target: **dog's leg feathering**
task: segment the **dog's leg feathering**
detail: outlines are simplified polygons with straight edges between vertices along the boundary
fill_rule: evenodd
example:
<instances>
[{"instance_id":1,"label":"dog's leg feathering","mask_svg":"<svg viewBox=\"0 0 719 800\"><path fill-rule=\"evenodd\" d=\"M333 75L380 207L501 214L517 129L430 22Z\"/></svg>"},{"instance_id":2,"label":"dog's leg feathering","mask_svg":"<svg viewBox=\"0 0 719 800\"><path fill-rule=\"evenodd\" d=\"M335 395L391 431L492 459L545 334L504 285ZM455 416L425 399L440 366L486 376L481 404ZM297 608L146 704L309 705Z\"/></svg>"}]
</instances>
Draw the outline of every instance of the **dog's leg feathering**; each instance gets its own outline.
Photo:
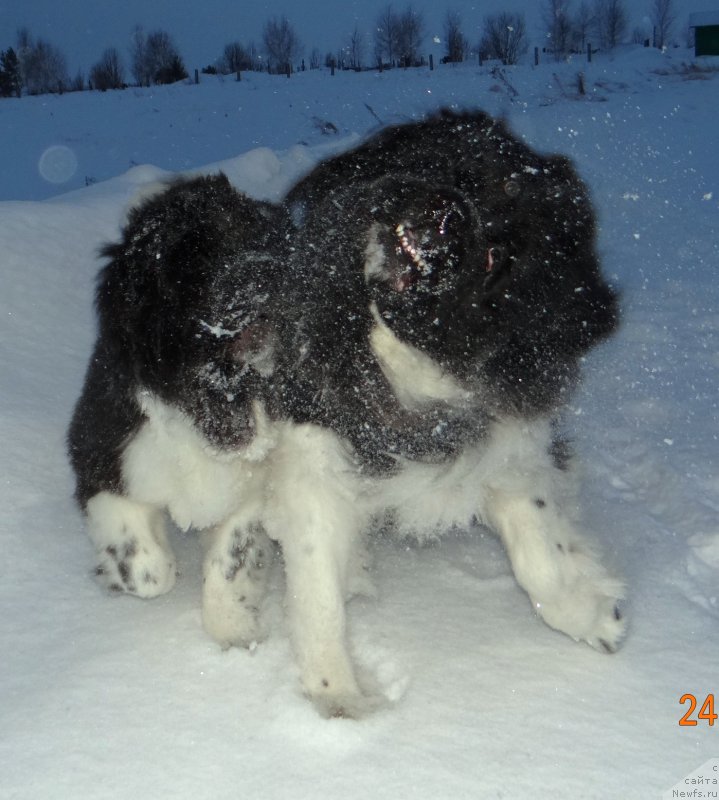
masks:
<instances>
[{"instance_id":1,"label":"dog's leg feathering","mask_svg":"<svg viewBox=\"0 0 719 800\"><path fill-rule=\"evenodd\" d=\"M88 533L98 553L99 561L95 573L99 580L112 591L128 593L143 598L151 598L166 593L174 586L176 575L176 561L167 539L163 512L153 507L110 492L101 491L87 502Z\"/></svg>"}]
</instances>

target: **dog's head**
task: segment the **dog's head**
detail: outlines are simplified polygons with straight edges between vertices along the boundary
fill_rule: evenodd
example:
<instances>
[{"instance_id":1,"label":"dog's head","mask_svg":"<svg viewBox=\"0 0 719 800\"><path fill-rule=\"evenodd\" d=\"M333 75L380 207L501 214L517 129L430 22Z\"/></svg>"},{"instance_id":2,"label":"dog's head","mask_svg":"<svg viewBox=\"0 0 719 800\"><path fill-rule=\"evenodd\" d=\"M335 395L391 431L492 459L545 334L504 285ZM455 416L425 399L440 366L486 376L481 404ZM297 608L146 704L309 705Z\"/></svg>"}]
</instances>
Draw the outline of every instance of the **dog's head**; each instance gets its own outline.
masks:
<instances>
[{"instance_id":1,"label":"dog's head","mask_svg":"<svg viewBox=\"0 0 719 800\"><path fill-rule=\"evenodd\" d=\"M501 301L503 288L509 284L512 262L507 249L491 242L474 204L454 186L432 184L427 181L391 178L378 179L368 190L373 201L366 236L364 274L372 301L386 324L399 338L423 350L447 356L445 343L450 332L473 319L479 320L494 306Z\"/></svg>"},{"instance_id":2,"label":"dog's head","mask_svg":"<svg viewBox=\"0 0 719 800\"><path fill-rule=\"evenodd\" d=\"M127 364L136 384L189 412L211 441L221 445L237 444L249 436L246 401L272 367L272 331L269 322L268 302L277 280L278 248L284 245L284 218L278 208L252 200L234 190L223 175L176 182L132 210L121 241L104 249L110 261L101 274L97 292L97 302L104 343L116 349L116 361Z\"/></svg>"},{"instance_id":3,"label":"dog's head","mask_svg":"<svg viewBox=\"0 0 719 800\"><path fill-rule=\"evenodd\" d=\"M503 125L484 115L443 115L424 122L391 129L355 152L339 157L336 173L343 180L331 188L332 161L322 167L318 180L328 196L325 208L335 205L351 225L362 225L363 250L361 266L371 300L388 327L397 337L428 354L449 372L463 379L479 378L524 409L546 407L571 380L579 357L616 326L616 296L603 280L595 250L594 216L586 190L567 158L541 156L511 135ZM345 174L353 164L355 177L348 181Z\"/></svg>"}]
</instances>

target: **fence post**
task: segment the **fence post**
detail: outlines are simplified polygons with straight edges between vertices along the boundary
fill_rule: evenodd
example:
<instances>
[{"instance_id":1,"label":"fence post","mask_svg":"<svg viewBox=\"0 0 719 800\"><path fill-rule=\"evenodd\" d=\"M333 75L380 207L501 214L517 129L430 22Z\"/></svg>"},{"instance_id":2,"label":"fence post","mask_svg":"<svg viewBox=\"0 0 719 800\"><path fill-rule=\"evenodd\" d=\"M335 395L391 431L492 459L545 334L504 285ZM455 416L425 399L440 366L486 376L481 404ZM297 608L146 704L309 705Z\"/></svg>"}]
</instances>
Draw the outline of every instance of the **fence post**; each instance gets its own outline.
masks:
<instances>
[{"instance_id":1,"label":"fence post","mask_svg":"<svg viewBox=\"0 0 719 800\"><path fill-rule=\"evenodd\" d=\"M239 82L241 81L241 71L238 69L236 73L236 81Z\"/></svg>"},{"instance_id":2,"label":"fence post","mask_svg":"<svg viewBox=\"0 0 719 800\"><path fill-rule=\"evenodd\" d=\"M196 85L199 84L199 72L197 68L194 71L194 81Z\"/></svg>"},{"instance_id":3,"label":"fence post","mask_svg":"<svg viewBox=\"0 0 719 800\"><path fill-rule=\"evenodd\" d=\"M539 66L539 48L535 45L534 52L534 62L535 66Z\"/></svg>"},{"instance_id":4,"label":"fence post","mask_svg":"<svg viewBox=\"0 0 719 800\"><path fill-rule=\"evenodd\" d=\"M434 67L434 65L433 54L429 54L429 67L430 71L433 71Z\"/></svg>"},{"instance_id":5,"label":"fence post","mask_svg":"<svg viewBox=\"0 0 719 800\"><path fill-rule=\"evenodd\" d=\"M289 79L291 75L291 66L289 62L286 65L286 74L288 78Z\"/></svg>"},{"instance_id":6,"label":"fence post","mask_svg":"<svg viewBox=\"0 0 719 800\"><path fill-rule=\"evenodd\" d=\"M592 59L592 50L591 43L587 43L587 59L588 63L591 63Z\"/></svg>"}]
</instances>

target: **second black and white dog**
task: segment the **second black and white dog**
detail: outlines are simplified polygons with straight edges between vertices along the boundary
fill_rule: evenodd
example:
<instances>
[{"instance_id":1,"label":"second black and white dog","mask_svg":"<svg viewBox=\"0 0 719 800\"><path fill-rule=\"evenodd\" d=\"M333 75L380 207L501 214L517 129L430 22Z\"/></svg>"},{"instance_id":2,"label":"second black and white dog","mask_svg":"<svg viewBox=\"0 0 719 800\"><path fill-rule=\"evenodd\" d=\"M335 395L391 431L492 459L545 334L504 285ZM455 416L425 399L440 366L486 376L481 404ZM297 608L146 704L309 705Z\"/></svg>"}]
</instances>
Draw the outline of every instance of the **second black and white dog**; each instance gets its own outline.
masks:
<instances>
[{"instance_id":1,"label":"second black and white dog","mask_svg":"<svg viewBox=\"0 0 719 800\"><path fill-rule=\"evenodd\" d=\"M304 689L323 714L359 716L377 702L360 684L347 649L345 597L367 586L365 535L374 525L390 525L402 535L431 536L478 521L495 529L535 610L549 625L604 652L616 650L626 626L617 605L623 591L582 538L563 501L569 466L552 424L575 383L581 356L615 329L617 298L602 278L595 253L593 213L584 187L566 159L537 155L487 115L442 113L419 123L387 129L357 149L321 164L274 207L236 193L222 175L175 183L132 210L121 242L108 247L97 290L99 336L68 436L79 497L99 559L97 575L113 590L151 598L172 588L177 570L164 525L166 512L179 527L204 531L203 621L208 632L224 646L249 645L261 638L260 606L275 542L281 546L286 574L286 606Z\"/></svg>"}]
</instances>

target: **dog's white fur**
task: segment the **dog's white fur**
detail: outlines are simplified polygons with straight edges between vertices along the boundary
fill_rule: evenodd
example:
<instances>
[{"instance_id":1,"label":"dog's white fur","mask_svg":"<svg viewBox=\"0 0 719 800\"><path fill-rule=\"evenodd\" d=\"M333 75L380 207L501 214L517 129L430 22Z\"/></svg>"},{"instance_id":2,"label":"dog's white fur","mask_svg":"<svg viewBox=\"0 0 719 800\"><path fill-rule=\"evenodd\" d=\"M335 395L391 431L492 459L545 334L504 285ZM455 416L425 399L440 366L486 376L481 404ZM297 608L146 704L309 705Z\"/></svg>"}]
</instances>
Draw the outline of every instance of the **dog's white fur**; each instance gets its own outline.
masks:
<instances>
[{"instance_id":1,"label":"dog's white fur","mask_svg":"<svg viewBox=\"0 0 719 800\"><path fill-rule=\"evenodd\" d=\"M566 474L556 468L550 454L552 434L549 420L503 419L493 423L484 442L467 446L450 464L401 461L392 476L372 480L358 470L348 447L334 432L313 425L269 420L258 402L253 409L255 437L246 449L230 453L212 448L184 413L145 392L139 399L147 422L124 450L122 468L126 496L100 492L87 503L89 533L102 558L98 572L111 587L116 581L140 597L152 597L173 588L176 564L164 529L164 509L181 529L204 529L203 619L206 630L223 646L250 645L262 635L258 615L273 547L267 537L281 545L285 563L287 611L304 687L323 714L359 716L378 702L360 687L347 648L344 602L349 593L368 588L363 535L388 510L399 532L427 538L477 520L493 528L503 540L519 584L526 590L534 607L549 625L597 648L615 648L625 628L615 609L623 588L607 574L566 513ZM469 402L472 394L424 354L399 341L376 315L369 342L398 398L410 409L439 400L459 406Z\"/></svg>"}]
</instances>

